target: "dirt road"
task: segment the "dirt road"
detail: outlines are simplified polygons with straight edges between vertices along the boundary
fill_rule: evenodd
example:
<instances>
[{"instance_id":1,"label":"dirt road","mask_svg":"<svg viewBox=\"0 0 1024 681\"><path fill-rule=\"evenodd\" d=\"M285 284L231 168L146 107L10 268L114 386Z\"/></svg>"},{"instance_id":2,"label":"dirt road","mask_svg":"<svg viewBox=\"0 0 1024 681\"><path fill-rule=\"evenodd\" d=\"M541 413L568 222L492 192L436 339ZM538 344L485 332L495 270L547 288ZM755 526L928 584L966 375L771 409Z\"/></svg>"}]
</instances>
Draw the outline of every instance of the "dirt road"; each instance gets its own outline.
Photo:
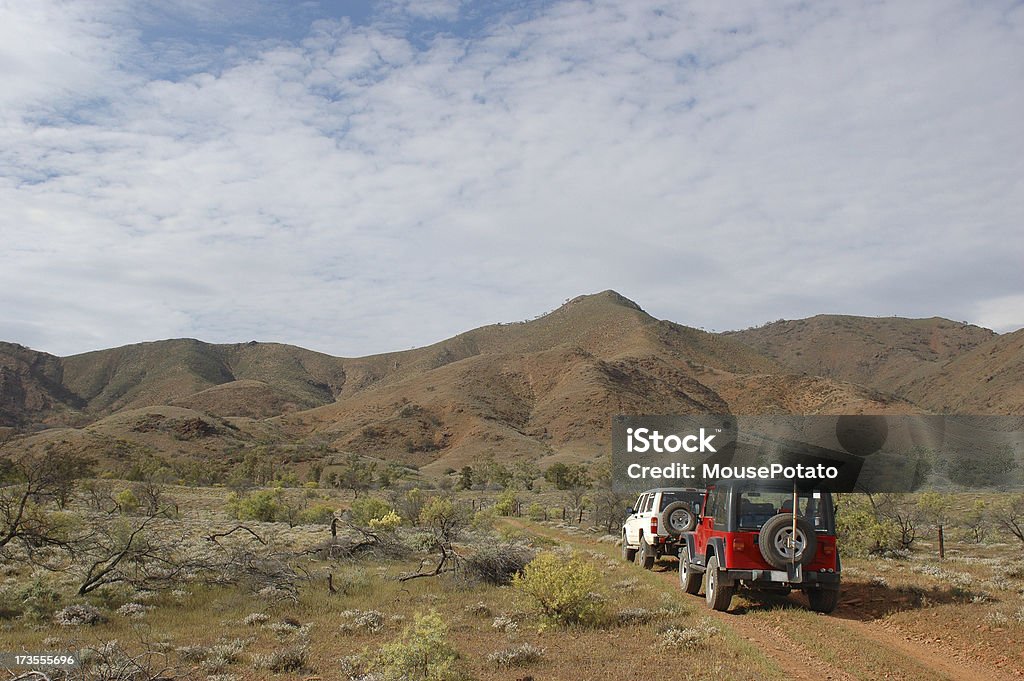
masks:
<instances>
[{"instance_id":1,"label":"dirt road","mask_svg":"<svg viewBox=\"0 0 1024 681\"><path fill-rule=\"evenodd\" d=\"M1024 678L1023 670L1000 671L987 666L968 650L951 648L934 639L926 641L883 625L880 621L863 622L852 616L857 610L842 601L835 615L812 614L805 609L799 594L789 598L764 604L735 599L729 612L706 611L738 635L756 645L784 669L792 670L794 679L897 679L941 679L971 681L978 679L997 681ZM666 580L677 586L679 582L673 561L654 568L662 571Z\"/></svg>"},{"instance_id":2,"label":"dirt road","mask_svg":"<svg viewBox=\"0 0 1024 681\"><path fill-rule=\"evenodd\" d=\"M996 681L1020 678L988 667L970 657L969 653L950 649L940 644L918 641L875 623L869 623L837 616L815 615L822 620L818 633L824 634L824 627L841 628L844 646L828 655L821 654L822 644L812 645L809 641L814 635L804 623L809 618L805 610L794 608L792 612L769 605L738 606L725 613L707 610L708 614L756 646L784 669L791 670L793 679L828 679L841 680L867 678L966 680L982 679ZM886 671L857 670L858 664L846 664L846 657L869 653L884 662L885 658L900 662L899 666ZM679 585L673 563L662 567L664 578L674 584ZM769 609L777 620L769 623L756 615ZM791 603L800 597L792 596L786 602ZM796 622L789 622L795 615L799 615Z\"/></svg>"},{"instance_id":3,"label":"dirt road","mask_svg":"<svg viewBox=\"0 0 1024 681\"><path fill-rule=\"evenodd\" d=\"M822 615L809 612L800 594L760 604L737 596L729 612L723 613L704 608L703 597L690 596L679 590L679 597L687 599L738 637L752 644L780 668L788 671L787 678L802 681L877 679L916 681L951 681L983 679L990 681L1019 680L1024 678L1024 669L998 670L978 659L975 651L950 646L944 643L941 635L925 638L897 628L882 618L865 618L856 590L852 588L833 615ZM574 544L593 548L598 545L591 539L566 533L554 528L514 521L521 528ZM679 589L675 560L666 560L655 566L654 573L675 591Z\"/></svg>"}]
</instances>

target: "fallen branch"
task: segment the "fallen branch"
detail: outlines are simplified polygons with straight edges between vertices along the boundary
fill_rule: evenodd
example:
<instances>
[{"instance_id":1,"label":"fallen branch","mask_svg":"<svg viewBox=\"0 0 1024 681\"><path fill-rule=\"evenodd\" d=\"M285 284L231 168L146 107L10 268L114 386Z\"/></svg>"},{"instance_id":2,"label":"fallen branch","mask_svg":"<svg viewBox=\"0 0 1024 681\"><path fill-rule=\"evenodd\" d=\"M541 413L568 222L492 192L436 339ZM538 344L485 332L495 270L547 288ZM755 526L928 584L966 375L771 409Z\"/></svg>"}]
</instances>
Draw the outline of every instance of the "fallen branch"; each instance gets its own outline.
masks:
<instances>
[{"instance_id":1,"label":"fallen branch","mask_svg":"<svg viewBox=\"0 0 1024 681\"><path fill-rule=\"evenodd\" d=\"M248 527L243 525L237 525L237 526L226 532L212 534L207 537L208 540L217 544L217 539L229 536L235 532L241 530L250 534L262 544L267 546L267 541L254 531Z\"/></svg>"},{"instance_id":2,"label":"fallen branch","mask_svg":"<svg viewBox=\"0 0 1024 681\"><path fill-rule=\"evenodd\" d=\"M460 558L456 552L449 546L440 544L437 546L439 553L439 560L434 570L427 572L420 571L412 574L400 576L398 582L404 582L423 577L434 577L447 572L456 572ZM449 562L455 563L449 566ZM424 561L421 561L421 567Z\"/></svg>"}]
</instances>

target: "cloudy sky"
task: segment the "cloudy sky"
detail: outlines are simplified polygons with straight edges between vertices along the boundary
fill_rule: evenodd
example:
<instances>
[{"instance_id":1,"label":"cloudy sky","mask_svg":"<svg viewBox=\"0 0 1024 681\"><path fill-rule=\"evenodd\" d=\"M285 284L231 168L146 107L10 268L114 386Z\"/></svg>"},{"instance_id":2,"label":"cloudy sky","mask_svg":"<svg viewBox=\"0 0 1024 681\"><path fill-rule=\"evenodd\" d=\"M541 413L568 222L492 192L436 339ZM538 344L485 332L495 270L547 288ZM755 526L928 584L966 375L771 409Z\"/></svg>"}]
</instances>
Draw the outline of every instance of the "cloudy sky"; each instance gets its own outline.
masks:
<instances>
[{"instance_id":1,"label":"cloudy sky","mask_svg":"<svg viewBox=\"0 0 1024 681\"><path fill-rule=\"evenodd\" d=\"M213 342L278 341L349 356L424 345L478 325L534 317L576 295L614 288L660 318L718 331L820 313L951 317L1006 331L1024 327L1024 9L1020 2L937 0L887 2L525 1L396 0L392 1L0 0L0 338L59 354L169 337L196 337Z\"/></svg>"}]
</instances>

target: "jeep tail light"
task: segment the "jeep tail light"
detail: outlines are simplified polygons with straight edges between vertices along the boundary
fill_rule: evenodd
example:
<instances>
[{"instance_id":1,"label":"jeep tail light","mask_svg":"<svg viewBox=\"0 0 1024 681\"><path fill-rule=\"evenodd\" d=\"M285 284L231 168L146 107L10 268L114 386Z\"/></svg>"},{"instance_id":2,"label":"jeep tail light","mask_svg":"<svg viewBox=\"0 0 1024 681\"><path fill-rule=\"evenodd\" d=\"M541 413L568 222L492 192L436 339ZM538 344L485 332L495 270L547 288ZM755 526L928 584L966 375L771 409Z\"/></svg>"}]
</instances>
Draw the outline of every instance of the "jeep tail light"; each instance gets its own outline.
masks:
<instances>
[{"instance_id":1,"label":"jeep tail light","mask_svg":"<svg viewBox=\"0 0 1024 681\"><path fill-rule=\"evenodd\" d=\"M743 538L738 537L733 539L733 549L737 551L741 551L745 550L745 542Z\"/></svg>"},{"instance_id":2,"label":"jeep tail light","mask_svg":"<svg viewBox=\"0 0 1024 681\"><path fill-rule=\"evenodd\" d=\"M823 546L823 550L824 554L829 556L833 555L834 551L834 547L833 546L828 544L824 544Z\"/></svg>"},{"instance_id":3,"label":"jeep tail light","mask_svg":"<svg viewBox=\"0 0 1024 681\"><path fill-rule=\"evenodd\" d=\"M656 516L651 518L651 524L650 528L652 536L658 534L658 520Z\"/></svg>"}]
</instances>

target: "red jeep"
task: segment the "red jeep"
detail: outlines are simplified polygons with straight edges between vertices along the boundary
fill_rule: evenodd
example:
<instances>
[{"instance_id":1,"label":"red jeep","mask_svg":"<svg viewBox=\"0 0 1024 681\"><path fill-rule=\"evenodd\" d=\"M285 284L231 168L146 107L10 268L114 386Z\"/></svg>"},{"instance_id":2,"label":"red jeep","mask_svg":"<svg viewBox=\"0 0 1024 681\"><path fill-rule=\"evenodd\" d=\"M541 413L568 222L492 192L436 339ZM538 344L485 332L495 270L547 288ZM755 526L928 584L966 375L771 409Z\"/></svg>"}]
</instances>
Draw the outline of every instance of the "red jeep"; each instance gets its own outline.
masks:
<instances>
[{"instance_id":1,"label":"red jeep","mask_svg":"<svg viewBox=\"0 0 1024 681\"><path fill-rule=\"evenodd\" d=\"M841 566L837 549L832 499L828 490L808 489L797 492L794 533L794 490L790 484L743 480L718 482L708 486L701 518L696 530L684 534L679 564L681 586L687 593L698 594L704 574L707 605L715 610L726 611L737 587L787 595L793 588L805 591L812 610L825 613L833 611L838 604Z\"/></svg>"}]
</instances>

